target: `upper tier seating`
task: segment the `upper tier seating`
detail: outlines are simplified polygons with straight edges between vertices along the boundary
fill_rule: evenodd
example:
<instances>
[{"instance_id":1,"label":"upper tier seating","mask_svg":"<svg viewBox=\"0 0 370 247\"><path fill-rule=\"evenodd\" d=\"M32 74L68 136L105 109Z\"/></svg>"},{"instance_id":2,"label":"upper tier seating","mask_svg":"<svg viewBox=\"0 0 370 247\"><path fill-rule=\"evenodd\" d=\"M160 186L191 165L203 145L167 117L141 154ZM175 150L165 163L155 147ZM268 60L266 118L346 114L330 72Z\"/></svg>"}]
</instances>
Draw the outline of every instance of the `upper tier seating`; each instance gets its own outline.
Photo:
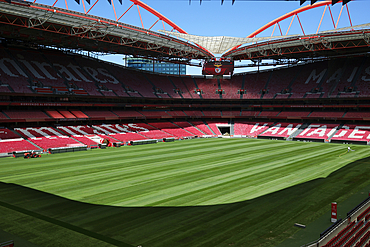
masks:
<instances>
[{"instance_id":1,"label":"upper tier seating","mask_svg":"<svg viewBox=\"0 0 370 247\"><path fill-rule=\"evenodd\" d=\"M15 56L25 69L30 76L31 76L35 86L42 87L59 87L67 89L67 85L64 83L64 79L60 77L55 69L42 55L39 50L31 50L11 49L12 54ZM42 84L38 84L40 81Z\"/></svg>"},{"instance_id":2,"label":"upper tier seating","mask_svg":"<svg viewBox=\"0 0 370 247\"><path fill-rule=\"evenodd\" d=\"M39 50L16 48L8 48L0 47L0 92L17 93L69 94L97 96L124 97L169 98L220 99L261 99L303 98L364 97L370 96L370 89L368 85L370 78L370 58L364 57L357 57L339 58L272 70L233 76L230 80L195 78L188 76L158 75L130 69L81 55L68 55L60 51L52 49ZM237 94L240 89L246 90L244 95ZM221 95L215 92L220 89L224 91ZM197 94L197 88L201 90L201 94Z\"/></svg>"},{"instance_id":3,"label":"upper tier seating","mask_svg":"<svg viewBox=\"0 0 370 247\"><path fill-rule=\"evenodd\" d=\"M170 76L168 77L175 87L175 90L179 92L179 95L183 97L184 98L193 98L192 96L192 92L188 90L190 89L184 84L183 79L185 79L185 77ZM196 97L200 98L197 96L196 96Z\"/></svg>"},{"instance_id":4,"label":"upper tier seating","mask_svg":"<svg viewBox=\"0 0 370 247\"><path fill-rule=\"evenodd\" d=\"M105 96L110 96L129 97L125 89L122 84L108 69L113 66L103 63L99 62L99 60L88 58L81 56L74 56L75 60L85 72L89 75L91 79L95 81L100 92L102 94Z\"/></svg>"},{"instance_id":5,"label":"upper tier seating","mask_svg":"<svg viewBox=\"0 0 370 247\"><path fill-rule=\"evenodd\" d=\"M30 90L31 85L30 85L28 76L26 74L23 70L14 59L7 51L6 48L0 47L0 79L2 84L5 84L10 86L15 93L33 93L31 89Z\"/></svg>"},{"instance_id":6,"label":"upper tier seating","mask_svg":"<svg viewBox=\"0 0 370 247\"><path fill-rule=\"evenodd\" d=\"M272 126L274 124L271 122L249 122L237 120L234 124L234 135L257 136L270 127L268 126Z\"/></svg>"},{"instance_id":7,"label":"upper tier seating","mask_svg":"<svg viewBox=\"0 0 370 247\"><path fill-rule=\"evenodd\" d=\"M243 95L243 99L257 99L261 98L261 96L269 77L271 72L258 72L260 73L249 74L244 76L244 88L247 92Z\"/></svg>"},{"instance_id":8,"label":"upper tier seating","mask_svg":"<svg viewBox=\"0 0 370 247\"><path fill-rule=\"evenodd\" d=\"M318 62L314 63L305 65L304 70L299 66L291 68L285 69L290 71L288 73L293 73L298 75L291 86L291 93L293 93L292 98L303 98L308 91L314 93L309 97L319 98L321 94L319 86L323 79L327 70L327 62Z\"/></svg>"},{"instance_id":9,"label":"upper tier seating","mask_svg":"<svg viewBox=\"0 0 370 247\"><path fill-rule=\"evenodd\" d=\"M202 98L202 95L197 92L197 87L196 89L195 82L197 80L188 76L184 77L181 78L183 83L188 90L191 96L191 98L198 99ZM201 88L198 89L202 90Z\"/></svg>"},{"instance_id":10,"label":"upper tier seating","mask_svg":"<svg viewBox=\"0 0 370 247\"><path fill-rule=\"evenodd\" d=\"M303 123L277 123L265 131L264 133L260 134L260 136L281 137L285 137L286 138L293 134L302 124Z\"/></svg>"},{"instance_id":11,"label":"upper tier seating","mask_svg":"<svg viewBox=\"0 0 370 247\"><path fill-rule=\"evenodd\" d=\"M52 51L44 51L45 56L59 72L68 82L68 83L72 83L71 87L78 87L76 89L83 89L79 91L77 90L71 90L78 94L82 94L86 91L89 95L98 96L103 96L98 90L96 83L91 78L73 59L74 56L65 55L61 52L57 51Z\"/></svg>"},{"instance_id":12,"label":"upper tier seating","mask_svg":"<svg viewBox=\"0 0 370 247\"><path fill-rule=\"evenodd\" d=\"M370 89L369 85L370 79L370 59L368 56L364 65L362 72L359 77L355 84L356 88L356 91L359 91L359 96L362 97L369 97L370 95Z\"/></svg>"},{"instance_id":13,"label":"upper tier seating","mask_svg":"<svg viewBox=\"0 0 370 247\"><path fill-rule=\"evenodd\" d=\"M360 141L370 141L370 126L366 125L362 125L356 124L358 125L352 125L346 124L330 139L333 140L341 140Z\"/></svg>"},{"instance_id":14,"label":"upper tier seating","mask_svg":"<svg viewBox=\"0 0 370 247\"><path fill-rule=\"evenodd\" d=\"M329 139L337 129L339 126L339 124L326 124L318 123L314 123L312 124L311 124L299 134L295 137L297 138L301 138L318 139Z\"/></svg>"},{"instance_id":15,"label":"upper tier seating","mask_svg":"<svg viewBox=\"0 0 370 247\"><path fill-rule=\"evenodd\" d=\"M155 94L154 93L153 86L147 78L146 78L144 73L139 71L124 69L123 67L116 65L118 66L109 66L109 71L122 83L126 86L127 91L130 96L135 97L140 97L157 98Z\"/></svg>"},{"instance_id":16,"label":"upper tier seating","mask_svg":"<svg viewBox=\"0 0 370 247\"><path fill-rule=\"evenodd\" d=\"M353 97L356 95L356 91L352 85L355 81L355 76L359 69L364 58L362 56L357 58L351 58L341 59L343 62L337 65L335 69L333 69L334 73L326 80L328 81L332 80L335 84L329 91L329 93L324 95L324 97L328 97L332 98L337 97ZM332 84L330 83L324 83L327 84Z\"/></svg>"},{"instance_id":17,"label":"upper tier seating","mask_svg":"<svg viewBox=\"0 0 370 247\"><path fill-rule=\"evenodd\" d=\"M232 80L226 80L220 79L220 81L221 89L225 92L222 94L222 98L225 99L240 99L240 95L238 92L238 90L242 89L243 76L234 76Z\"/></svg>"},{"instance_id":18,"label":"upper tier seating","mask_svg":"<svg viewBox=\"0 0 370 247\"><path fill-rule=\"evenodd\" d=\"M181 98L180 94L176 93L175 90L176 89L167 76L162 75L148 74L146 75L150 82L152 82L155 87L157 90L156 91L159 97L160 96L162 98L166 97L175 98ZM155 90L156 89L152 90L155 91Z\"/></svg>"},{"instance_id":19,"label":"upper tier seating","mask_svg":"<svg viewBox=\"0 0 370 247\"><path fill-rule=\"evenodd\" d=\"M199 78L195 80L199 89L200 89L204 92L201 94L203 99L220 99L220 95L215 92L219 89L218 87L218 83L217 79L201 79ZM194 87L193 91L195 89Z\"/></svg>"},{"instance_id":20,"label":"upper tier seating","mask_svg":"<svg viewBox=\"0 0 370 247\"><path fill-rule=\"evenodd\" d=\"M269 98L280 98L289 97L290 93L289 94L290 90L289 86L290 84L293 80L296 75L297 71L293 71L296 73L287 73L287 69L280 69L282 70L278 70L272 71L272 72L267 88L267 92L263 97L264 99ZM288 68L289 70L293 70L292 68Z\"/></svg>"}]
</instances>

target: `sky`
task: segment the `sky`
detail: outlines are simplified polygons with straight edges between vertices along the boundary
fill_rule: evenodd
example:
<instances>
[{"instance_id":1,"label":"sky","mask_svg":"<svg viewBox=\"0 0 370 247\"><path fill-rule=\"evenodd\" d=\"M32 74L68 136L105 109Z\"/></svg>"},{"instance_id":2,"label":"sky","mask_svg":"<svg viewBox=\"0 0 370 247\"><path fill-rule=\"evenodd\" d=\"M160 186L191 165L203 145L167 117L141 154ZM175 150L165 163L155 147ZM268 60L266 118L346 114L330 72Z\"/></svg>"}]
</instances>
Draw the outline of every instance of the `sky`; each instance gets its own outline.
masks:
<instances>
[{"instance_id":1,"label":"sky","mask_svg":"<svg viewBox=\"0 0 370 247\"><path fill-rule=\"evenodd\" d=\"M233 6L230 0L225 0L222 6L220 0L202 0L201 4L196 0L192 0L190 5L188 0L140 0L151 7L176 24L185 31L190 34L204 36L221 36L246 37L254 31L271 21L289 12L301 7L298 1L266 1L236 0ZM90 10L89 14L114 20L122 15L133 3L129 0L122 0L123 4L121 5L118 0L112 0L116 10L116 15L107 0L99 0L97 4ZM352 25L356 25L370 23L370 1L366 0L354 0L348 3L348 10L350 14ZM298 16L305 34L312 34L316 33L325 8L321 7L300 13ZM142 27L142 25L137 7L133 6L119 21L132 25ZM280 23L284 36L291 24L291 27L288 34L303 34L297 18L290 24L292 19L290 18ZM84 13L84 8L81 2L79 6L74 0L57 0L56 7L66 8L66 1L69 9ZM150 28L158 18L141 8L139 8L144 28ZM330 16L330 11L326 9L319 32L334 29L333 22ZM346 6L344 7L341 14L337 28L351 26ZM335 25L341 11L342 3L331 6L331 10ZM116 55L110 55L98 58L118 63L122 63L122 56ZM155 31L162 30L171 30L171 27L158 22L151 30ZM273 31L273 27L262 33L257 37L270 37ZM187 69L189 74L200 74L200 69L192 67ZM35 2L50 5L55 0L38 0ZM85 10L87 11L96 0L91 0L91 6L85 2ZM277 27L274 32L274 35L281 35Z\"/></svg>"}]
</instances>

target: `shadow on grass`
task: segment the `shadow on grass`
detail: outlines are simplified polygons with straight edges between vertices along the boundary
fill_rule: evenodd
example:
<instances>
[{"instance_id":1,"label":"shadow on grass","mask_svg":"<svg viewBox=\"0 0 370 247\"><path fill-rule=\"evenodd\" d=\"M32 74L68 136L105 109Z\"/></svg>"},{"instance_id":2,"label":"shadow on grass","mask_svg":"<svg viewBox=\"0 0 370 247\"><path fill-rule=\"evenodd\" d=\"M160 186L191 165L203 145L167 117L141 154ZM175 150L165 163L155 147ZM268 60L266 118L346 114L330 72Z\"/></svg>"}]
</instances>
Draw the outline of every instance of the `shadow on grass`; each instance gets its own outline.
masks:
<instances>
[{"instance_id":1,"label":"shadow on grass","mask_svg":"<svg viewBox=\"0 0 370 247\"><path fill-rule=\"evenodd\" d=\"M298 230L293 226L295 222L307 224L318 218L328 211L332 201L343 201L359 190L369 185L370 177L370 158L366 158L350 164L334 172L327 178L314 180L247 201L221 205L207 206L177 207L120 207L89 204L71 200L33 189L14 184L0 183L0 206L4 207L42 221L53 224L116 246L136 246L141 245L145 247L184 246L188 247L199 246L274 246L291 236ZM51 231L50 236L50 246L68 246L56 243ZM329 222L317 231L317 235L329 226ZM353 202L353 206L357 205L359 202ZM22 237L27 238L27 232Z\"/></svg>"}]
</instances>

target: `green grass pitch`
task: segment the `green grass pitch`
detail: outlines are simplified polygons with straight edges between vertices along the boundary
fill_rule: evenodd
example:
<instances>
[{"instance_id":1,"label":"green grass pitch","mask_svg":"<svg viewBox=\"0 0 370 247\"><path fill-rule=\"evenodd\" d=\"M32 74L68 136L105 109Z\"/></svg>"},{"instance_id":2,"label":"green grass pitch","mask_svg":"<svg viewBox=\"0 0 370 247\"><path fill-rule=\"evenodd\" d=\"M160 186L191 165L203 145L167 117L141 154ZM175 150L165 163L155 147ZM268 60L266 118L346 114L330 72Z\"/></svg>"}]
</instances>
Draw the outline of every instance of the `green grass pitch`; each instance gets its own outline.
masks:
<instances>
[{"instance_id":1,"label":"green grass pitch","mask_svg":"<svg viewBox=\"0 0 370 247\"><path fill-rule=\"evenodd\" d=\"M147 145L84 151L72 153L45 155L38 159L8 158L0 159L0 207L1 229L41 246L138 246L147 247L184 246L188 247L245 246L276 246L299 230L292 225L296 222L307 224L314 221L328 211L332 201L343 202L353 193L369 185L370 163L370 150L368 146L350 145L357 151L346 153L347 146L340 144L311 143L234 138L236 139L199 139ZM328 226L329 222L317 231L317 235Z\"/></svg>"}]
</instances>

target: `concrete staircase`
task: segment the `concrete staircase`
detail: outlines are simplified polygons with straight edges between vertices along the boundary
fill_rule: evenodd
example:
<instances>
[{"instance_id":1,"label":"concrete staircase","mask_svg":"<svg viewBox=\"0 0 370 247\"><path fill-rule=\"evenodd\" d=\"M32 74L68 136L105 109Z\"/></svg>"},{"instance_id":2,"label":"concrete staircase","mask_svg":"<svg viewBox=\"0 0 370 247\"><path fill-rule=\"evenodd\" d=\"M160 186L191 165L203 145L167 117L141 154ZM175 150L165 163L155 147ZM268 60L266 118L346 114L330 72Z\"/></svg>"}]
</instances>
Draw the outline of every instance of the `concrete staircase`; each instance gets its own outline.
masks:
<instances>
[{"instance_id":1,"label":"concrete staircase","mask_svg":"<svg viewBox=\"0 0 370 247\"><path fill-rule=\"evenodd\" d=\"M302 127L301 125L299 129L298 129L285 140L287 141L291 141L305 129L309 126L310 123L304 123L303 125L302 123Z\"/></svg>"}]
</instances>

